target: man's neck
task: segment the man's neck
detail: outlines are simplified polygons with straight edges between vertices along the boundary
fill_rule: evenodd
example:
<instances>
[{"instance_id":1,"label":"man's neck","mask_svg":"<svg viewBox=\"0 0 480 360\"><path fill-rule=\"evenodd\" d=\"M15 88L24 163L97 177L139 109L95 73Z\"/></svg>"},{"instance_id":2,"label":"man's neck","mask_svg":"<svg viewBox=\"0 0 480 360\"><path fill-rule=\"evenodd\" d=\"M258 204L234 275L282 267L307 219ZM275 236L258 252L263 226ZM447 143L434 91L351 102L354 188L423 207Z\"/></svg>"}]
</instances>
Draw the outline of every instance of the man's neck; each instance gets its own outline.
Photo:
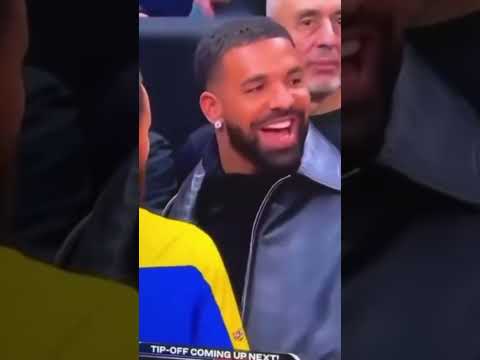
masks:
<instances>
[{"instance_id":1,"label":"man's neck","mask_svg":"<svg viewBox=\"0 0 480 360\"><path fill-rule=\"evenodd\" d=\"M320 115L337 110L341 109L341 89L339 89L333 93L325 95L313 96L312 94L312 100L310 110L310 116Z\"/></svg>"}]
</instances>

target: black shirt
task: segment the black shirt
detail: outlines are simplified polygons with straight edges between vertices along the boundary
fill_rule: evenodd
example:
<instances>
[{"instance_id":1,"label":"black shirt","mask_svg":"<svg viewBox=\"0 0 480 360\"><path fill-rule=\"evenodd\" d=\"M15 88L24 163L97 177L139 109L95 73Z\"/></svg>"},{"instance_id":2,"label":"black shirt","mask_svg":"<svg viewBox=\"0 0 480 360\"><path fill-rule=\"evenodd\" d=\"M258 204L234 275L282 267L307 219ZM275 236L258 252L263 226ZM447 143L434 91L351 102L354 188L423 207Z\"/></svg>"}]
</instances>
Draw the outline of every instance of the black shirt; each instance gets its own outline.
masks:
<instances>
[{"instance_id":1,"label":"black shirt","mask_svg":"<svg viewBox=\"0 0 480 360\"><path fill-rule=\"evenodd\" d=\"M161 211L171 197L175 195L178 185L175 174L175 162L173 156L173 151L170 144L158 133L154 131L150 131L149 135L150 143L150 150L147 164L146 183L146 190L144 202L147 207L154 210Z\"/></svg>"},{"instance_id":2,"label":"black shirt","mask_svg":"<svg viewBox=\"0 0 480 360\"><path fill-rule=\"evenodd\" d=\"M274 179L268 176L259 176L232 174L228 175L224 174L210 177L206 179L199 196L197 211L198 224L215 242L221 254L230 277L236 298L239 304L242 296L249 253L252 229L257 212L270 187L274 183Z\"/></svg>"}]
</instances>

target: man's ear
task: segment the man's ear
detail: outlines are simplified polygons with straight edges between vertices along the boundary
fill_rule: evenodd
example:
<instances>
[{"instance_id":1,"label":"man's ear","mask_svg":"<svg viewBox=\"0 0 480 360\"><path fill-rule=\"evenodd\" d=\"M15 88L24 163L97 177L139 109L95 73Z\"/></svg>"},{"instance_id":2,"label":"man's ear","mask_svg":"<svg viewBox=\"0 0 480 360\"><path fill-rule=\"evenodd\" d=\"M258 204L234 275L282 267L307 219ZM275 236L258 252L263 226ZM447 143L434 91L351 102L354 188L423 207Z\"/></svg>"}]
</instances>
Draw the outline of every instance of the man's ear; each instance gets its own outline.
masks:
<instances>
[{"instance_id":1,"label":"man's ear","mask_svg":"<svg viewBox=\"0 0 480 360\"><path fill-rule=\"evenodd\" d=\"M200 107L204 115L211 124L214 124L217 120L222 120L223 116L223 112L222 107L218 98L212 93L208 91L204 91L200 96Z\"/></svg>"}]
</instances>

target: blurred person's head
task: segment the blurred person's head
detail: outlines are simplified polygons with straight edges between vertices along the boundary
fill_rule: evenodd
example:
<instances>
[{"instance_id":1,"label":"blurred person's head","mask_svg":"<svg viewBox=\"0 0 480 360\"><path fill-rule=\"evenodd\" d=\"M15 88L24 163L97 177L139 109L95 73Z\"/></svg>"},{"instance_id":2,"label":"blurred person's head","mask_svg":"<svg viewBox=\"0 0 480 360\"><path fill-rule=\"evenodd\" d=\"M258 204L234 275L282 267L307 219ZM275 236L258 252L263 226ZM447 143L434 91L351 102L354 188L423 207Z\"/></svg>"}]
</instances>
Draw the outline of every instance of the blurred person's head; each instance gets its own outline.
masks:
<instances>
[{"instance_id":1,"label":"blurred person's head","mask_svg":"<svg viewBox=\"0 0 480 360\"><path fill-rule=\"evenodd\" d=\"M142 197L144 190L146 173L146 169L150 146L149 137L149 132L151 124L151 113L149 99L148 95L144 86L141 74L139 74L139 145L139 171L140 193Z\"/></svg>"},{"instance_id":2,"label":"blurred person's head","mask_svg":"<svg viewBox=\"0 0 480 360\"><path fill-rule=\"evenodd\" d=\"M298 168L301 158L307 130L307 113L310 103L309 93L304 81L304 72L301 61L289 34L282 26L267 18L253 18L230 21L202 39L197 49L195 57L195 71L200 84L204 90L200 97L200 106L205 116L215 127L221 162L225 172L250 174L259 173L280 173L289 172Z\"/></svg>"},{"instance_id":3,"label":"blurred person's head","mask_svg":"<svg viewBox=\"0 0 480 360\"><path fill-rule=\"evenodd\" d=\"M193 7L198 9L204 16L213 17L216 15L216 11L218 6L223 6L229 4L231 0L193 0ZM243 1L241 0L235 0L238 1Z\"/></svg>"},{"instance_id":4,"label":"blurred person's head","mask_svg":"<svg viewBox=\"0 0 480 360\"><path fill-rule=\"evenodd\" d=\"M347 167L358 166L374 157L382 145L383 141L383 136L389 113L390 102L394 85L400 68L401 62L402 43L404 30L415 17L422 6L423 0L418 1L392 0L387 1L377 0L342 0L343 27L342 58L342 161Z\"/></svg>"},{"instance_id":5,"label":"blurred person's head","mask_svg":"<svg viewBox=\"0 0 480 360\"><path fill-rule=\"evenodd\" d=\"M266 7L267 15L282 25L288 30L303 58L305 65L306 79L312 98L312 104L321 101L333 93L339 91L341 84L341 0L267 0Z\"/></svg>"},{"instance_id":6,"label":"blurred person's head","mask_svg":"<svg viewBox=\"0 0 480 360\"><path fill-rule=\"evenodd\" d=\"M10 188L12 181L14 156L16 151L16 140L24 111L23 60L28 44L28 32L25 5L23 1L11 0L1 0L0 5L0 127L0 235L4 230L4 226L1 222L6 219L6 208L8 204L8 198L11 193Z\"/></svg>"}]
</instances>

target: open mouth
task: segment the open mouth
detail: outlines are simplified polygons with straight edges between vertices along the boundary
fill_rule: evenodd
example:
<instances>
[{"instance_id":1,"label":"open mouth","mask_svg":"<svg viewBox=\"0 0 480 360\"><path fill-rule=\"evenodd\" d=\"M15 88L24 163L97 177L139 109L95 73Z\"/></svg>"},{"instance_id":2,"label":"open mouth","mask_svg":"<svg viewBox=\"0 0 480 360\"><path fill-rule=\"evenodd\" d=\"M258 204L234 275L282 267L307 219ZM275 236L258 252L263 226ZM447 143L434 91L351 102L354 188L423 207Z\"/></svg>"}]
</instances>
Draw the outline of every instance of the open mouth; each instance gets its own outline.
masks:
<instances>
[{"instance_id":1,"label":"open mouth","mask_svg":"<svg viewBox=\"0 0 480 360\"><path fill-rule=\"evenodd\" d=\"M293 146L297 141L298 130L297 131L299 119L295 116L289 116L289 117L278 119L270 122L262 126L259 130L262 138L262 142L270 148L283 148Z\"/></svg>"}]
</instances>

